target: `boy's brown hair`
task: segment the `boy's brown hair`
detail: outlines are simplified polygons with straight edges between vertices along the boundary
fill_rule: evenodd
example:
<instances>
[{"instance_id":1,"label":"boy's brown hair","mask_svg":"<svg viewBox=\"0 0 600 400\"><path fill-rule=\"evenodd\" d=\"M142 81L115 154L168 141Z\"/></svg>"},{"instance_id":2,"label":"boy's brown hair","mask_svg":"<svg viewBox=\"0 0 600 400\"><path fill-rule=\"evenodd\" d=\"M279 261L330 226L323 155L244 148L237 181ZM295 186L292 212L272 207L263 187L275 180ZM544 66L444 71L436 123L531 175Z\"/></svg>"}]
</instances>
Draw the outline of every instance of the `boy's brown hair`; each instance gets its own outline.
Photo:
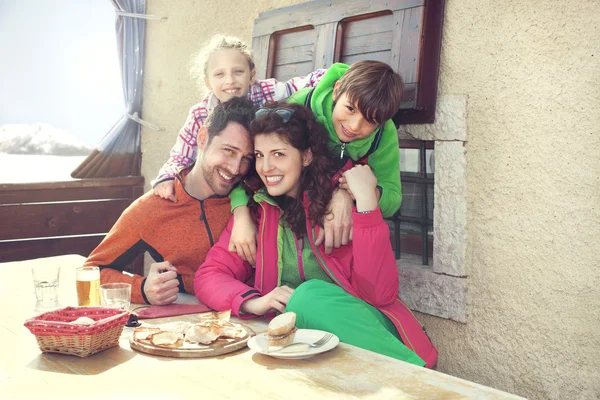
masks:
<instances>
[{"instance_id":1,"label":"boy's brown hair","mask_svg":"<svg viewBox=\"0 0 600 400\"><path fill-rule=\"evenodd\" d=\"M383 124L399 110L402 99L403 85L402 79L389 65L382 62L370 60L363 60L352 64L343 76L338 80L336 94L336 98L345 93L351 103L356 105L361 113L368 122L375 124Z\"/></svg>"}]
</instances>

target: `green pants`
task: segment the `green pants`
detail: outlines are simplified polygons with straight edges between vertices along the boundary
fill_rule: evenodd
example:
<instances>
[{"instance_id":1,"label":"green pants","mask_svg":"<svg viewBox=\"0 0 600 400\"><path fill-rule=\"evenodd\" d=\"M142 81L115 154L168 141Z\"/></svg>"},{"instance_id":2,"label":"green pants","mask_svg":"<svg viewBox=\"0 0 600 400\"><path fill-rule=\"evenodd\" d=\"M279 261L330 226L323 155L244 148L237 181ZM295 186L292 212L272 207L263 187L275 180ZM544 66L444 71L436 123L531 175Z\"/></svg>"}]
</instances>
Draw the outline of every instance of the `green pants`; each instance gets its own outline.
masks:
<instances>
[{"instance_id":1,"label":"green pants","mask_svg":"<svg viewBox=\"0 0 600 400\"><path fill-rule=\"evenodd\" d=\"M301 329L318 329L336 334L342 342L362 348L421 366L425 365L424 361L402 343L395 326L384 314L366 302L347 293L337 285L319 280L310 280L303 283L295 289L288 303L286 311L294 311L297 315L296 326Z\"/></svg>"}]
</instances>

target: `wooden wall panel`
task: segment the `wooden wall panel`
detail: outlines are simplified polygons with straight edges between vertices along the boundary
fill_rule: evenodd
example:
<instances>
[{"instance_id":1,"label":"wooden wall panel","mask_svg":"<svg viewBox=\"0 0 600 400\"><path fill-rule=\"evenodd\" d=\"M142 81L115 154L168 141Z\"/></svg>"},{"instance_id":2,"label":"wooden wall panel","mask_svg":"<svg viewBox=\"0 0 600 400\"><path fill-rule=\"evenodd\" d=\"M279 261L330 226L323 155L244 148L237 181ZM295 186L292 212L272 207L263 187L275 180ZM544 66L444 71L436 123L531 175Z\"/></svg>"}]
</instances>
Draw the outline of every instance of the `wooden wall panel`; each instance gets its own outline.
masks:
<instances>
[{"instance_id":1,"label":"wooden wall panel","mask_svg":"<svg viewBox=\"0 0 600 400\"><path fill-rule=\"evenodd\" d=\"M443 16L445 0L315 0L297 5L264 12L255 21L253 43L255 54L264 59L260 61L259 78L264 69L266 77L275 77L280 80L306 74L318 68L326 68L335 62L350 64L360 60L375 60L387 63L402 76L405 86L402 104L393 119L396 124L421 123L430 123L434 121L436 101ZM311 35L307 35L306 29L311 29ZM262 66L267 56L266 68Z\"/></svg>"},{"instance_id":2,"label":"wooden wall panel","mask_svg":"<svg viewBox=\"0 0 600 400\"><path fill-rule=\"evenodd\" d=\"M143 194L144 177L127 177L123 178L105 178L43 183L21 184L0 184L0 219L2 226L0 233L0 262L20 260L68 254L80 254L86 256L97 246L127 207L137 198ZM132 268L143 269L143 264L136 262Z\"/></svg>"},{"instance_id":3,"label":"wooden wall panel","mask_svg":"<svg viewBox=\"0 0 600 400\"><path fill-rule=\"evenodd\" d=\"M94 233L107 233L130 203L126 198L117 200L108 200L69 202L42 203L15 205L6 205L0 206L0 221L3 221L3 226L0 232L0 240L57 236L76 235Z\"/></svg>"},{"instance_id":4,"label":"wooden wall panel","mask_svg":"<svg viewBox=\"0 0 600 400\"><path fill-rule=\"evenodd\" d=\"M68 254L78 254L87 257L97 246L103 239L105 235L94 235L74 237L54 238L49 238L30 240L0 241L0 262L17 261Z\"/></svg>"},{"instance_id":5,"label":"wooden wall panel","mask_svg":"<svg viewBox=\"0 0 600 400\"><path fill-rule=\"evenodd\" d=\"M305 26L300 28L289 31L277 33L274 37L275 50L273 60L272 76L280 81L285 81L293 77L306 75L313 71L313 53L316 33L312 26Z\"/></svg>"}]
</instances>

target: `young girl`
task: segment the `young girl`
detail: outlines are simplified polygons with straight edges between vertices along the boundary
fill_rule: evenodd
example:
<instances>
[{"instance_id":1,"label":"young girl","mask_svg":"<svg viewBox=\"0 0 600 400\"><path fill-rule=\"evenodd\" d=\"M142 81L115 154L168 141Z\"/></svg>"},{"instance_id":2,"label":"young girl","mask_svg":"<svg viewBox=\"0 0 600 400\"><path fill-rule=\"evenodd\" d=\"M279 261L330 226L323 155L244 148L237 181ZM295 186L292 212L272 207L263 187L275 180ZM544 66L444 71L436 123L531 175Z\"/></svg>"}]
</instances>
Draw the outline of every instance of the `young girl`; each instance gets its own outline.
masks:
<instances>
[{"instance_id":1,"label":"young girl","mask_svg":"<svg viewBox=\"0 0 600 400\"><path fill-rule=\"evenodd\" d=\"M171 150L169 158L160 170L158 176L152 183L155 195L175 201L173 180L179 169L191 165L197 158L197 136L199 129L203 126L208 115L215 106L233 97L240 97L247 96L258 108L268 101L277 101L285 99L298 90L307 87L312 87L316 85L326 70L317 70L304 77L293 78L284 83L274 79L256 80L254 76L256 72L251 50L246 44L236 37L220 35L215 35L193 59L192 75L196 76L200 87L205 87L209 92L200 103L195 105L191 108L187 119L180 131L175 144Z\"/></svg>"},{"instance_id":2,"label":"young girl","mask_svg":"<svg viewBox=\"0 0 600 400\"><path fill-rule=\"evenodd\" d=\"M333 332L344 342L416 364L432 367L437 360L437 352L417 320L398 297L398 273L389 238L389 231L378 207L377 181L369 166L359 165L344 172L345 181L357 201L352 217L354 226L353 241L326 254L323 246L316 246L315 241L333 192L331 180L337 170L327 146L328 134L309 110L299 104L280 104L258 110L251 126L255 150L256 170L264 187L254 194L248 206L259 231L257 260L255 269L236 254L228 251L232 220L197 271L194 280L195 294L201 302L216 310L231 310L235 315L246 318L275 312L294 311L297 315L297 327L316 329ZM245 284L254 275L253 287Z\"/></svg>"}]
</instances>

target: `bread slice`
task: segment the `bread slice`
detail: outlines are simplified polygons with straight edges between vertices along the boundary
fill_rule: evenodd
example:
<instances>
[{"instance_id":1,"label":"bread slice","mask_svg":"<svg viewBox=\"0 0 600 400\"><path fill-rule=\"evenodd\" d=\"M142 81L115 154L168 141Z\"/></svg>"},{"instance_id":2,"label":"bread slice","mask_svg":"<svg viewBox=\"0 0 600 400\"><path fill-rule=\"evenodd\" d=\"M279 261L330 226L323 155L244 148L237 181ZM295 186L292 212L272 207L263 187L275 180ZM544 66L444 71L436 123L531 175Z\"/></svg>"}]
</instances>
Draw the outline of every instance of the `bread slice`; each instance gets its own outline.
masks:
<instances>
[{"instance_id":1,"label":"bread slice","mask_svg":"<svg viewBox=\"0 0 600 400\"><path fill-rule=\"evenodd\" d=\"M133 337L134 341L146 344L152 344L150 340L150 337L155 334L161 332L161 328L151 327L146 327L142 326L135 329L134 332Z\"/></svg>"},{"instance_id":2,"label":"bread slice","mask_svg":"<svg viewBox=\"0 0 600 400\"><path fill-rule=\"evenodd\" d=\"M161 331L150 336L150 340L153 345L160 347L177 348L183 346L183 335L173 332Z\"/></svg>"},{"instance_id":3,"label":"bread slice","mask_svg":"<svg viewBox=\"0 0 600 400\"><path fill-rule=\"evenodd\" d=\"M275 350L292 343L294 339L297 330L295 326L296 318L296 314L292 312L288 312L279 315L269 322L267 332L268 346L269 350Z\"/></svg>"}]
</instances>

